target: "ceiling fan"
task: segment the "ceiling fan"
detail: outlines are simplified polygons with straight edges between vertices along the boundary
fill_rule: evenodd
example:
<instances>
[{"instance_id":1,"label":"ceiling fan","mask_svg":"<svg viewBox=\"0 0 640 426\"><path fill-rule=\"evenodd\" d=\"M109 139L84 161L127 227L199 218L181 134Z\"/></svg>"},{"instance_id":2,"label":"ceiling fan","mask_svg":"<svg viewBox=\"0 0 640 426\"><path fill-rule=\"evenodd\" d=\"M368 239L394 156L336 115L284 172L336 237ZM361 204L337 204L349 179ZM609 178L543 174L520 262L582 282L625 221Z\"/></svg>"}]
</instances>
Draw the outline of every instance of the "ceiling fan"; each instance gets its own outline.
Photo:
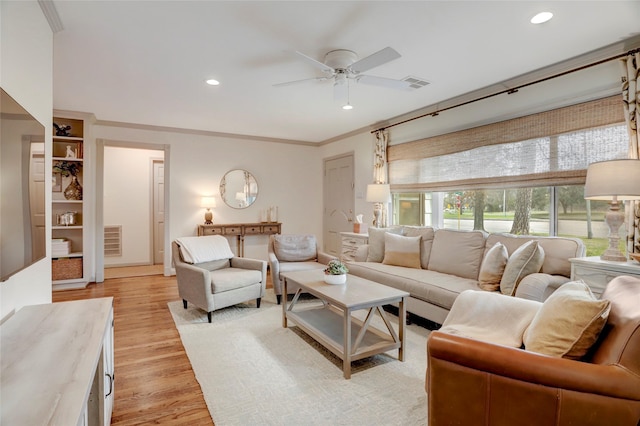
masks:
<instances>
[{"instance_id":1,"label":"ceiling fan","mask_svg":"<svg viewBox=\"0 0 640 426\"><path fill-rule=\"evenodd\" d=\"M326 74L325 76L311 78L275 84L275 87L287 86L312 81L319 81L334 80L334 99L348 105L349 101L349 80L360 83L403 90L408 90L412 88L412 82L362 74L366 71L401 57L397 51L390 47L387 47L359 60L356 53L350 50L343 49L333 50L326 54L323 62L318 61L300 52L295 52L304 61Z\"/></svg>"}]
</instances>

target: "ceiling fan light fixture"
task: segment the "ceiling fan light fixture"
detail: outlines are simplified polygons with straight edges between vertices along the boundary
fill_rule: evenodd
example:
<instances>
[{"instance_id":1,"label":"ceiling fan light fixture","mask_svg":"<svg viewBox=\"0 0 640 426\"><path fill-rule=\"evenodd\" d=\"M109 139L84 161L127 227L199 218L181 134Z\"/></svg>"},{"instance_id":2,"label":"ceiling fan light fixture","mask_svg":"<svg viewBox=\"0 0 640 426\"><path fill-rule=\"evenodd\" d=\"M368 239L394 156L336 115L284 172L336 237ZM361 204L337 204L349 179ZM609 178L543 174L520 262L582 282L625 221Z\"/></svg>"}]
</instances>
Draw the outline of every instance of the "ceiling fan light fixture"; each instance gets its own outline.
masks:
<instances>
[{"instance_id":1,"label":"ceiling fan light fixture","mask_svg":"<svg viewBox=\"0 0 640 426\"><path fill-rule=\"evenodd\" d=\"M216 86L220 84L220 82L218 80L214 79L207 79L206 82L209 85Z\"/></svg>"},{"instance_id":2,"label":"ceiling fan light fixture","mask_svg":"<svg viewBox=\"0 0 640 426\"><path fill-rule=\"evenodd\" d=\"M553 18L553 13L549 12L541 12L537 14L529 21L533 24L540 24L544 23L548 21Z\"/></svg>"},{"instance_id":3,"label":"ceiling fan light fixture","mask_svg":"<svg viewBox=\"0 0 640 426\"><path fill-rule=\"evenodd\" d=\"M342 107L343 110L352 110L353 108L353 106L352 105L348 103L349 104L347 104L343 106Z\"/></svg>"}]
</instances>

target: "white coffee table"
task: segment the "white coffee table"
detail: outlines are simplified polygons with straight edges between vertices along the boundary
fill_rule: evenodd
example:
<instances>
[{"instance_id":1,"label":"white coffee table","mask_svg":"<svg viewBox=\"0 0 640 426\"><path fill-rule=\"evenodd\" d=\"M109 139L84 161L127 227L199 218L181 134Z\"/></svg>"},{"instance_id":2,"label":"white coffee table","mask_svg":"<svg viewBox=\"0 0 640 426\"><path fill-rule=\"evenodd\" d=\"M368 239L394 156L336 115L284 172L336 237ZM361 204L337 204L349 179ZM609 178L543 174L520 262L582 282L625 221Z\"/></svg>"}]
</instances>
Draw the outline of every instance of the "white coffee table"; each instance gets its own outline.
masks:
<instances>
[{"instance_id":1,"label":"white coffee table","mask_svg":"<svg viewBox=\"0 0 640 426\"><path fill-rule=\"evenodd\" d=\"M327 349L343 360L343 372L345 379L351 378L351 362L360 359L392 350L398 349L398 359L404 362L404 349L406 313L405 299L409 293L349 274L345 285L327 285L323 280L323 269L284 273L283 308L283 327L287 328L289 320ZM382 306L396 302L399 308L398 317L398 332L395 331ZM304 304L297 304L301 292L308 292L322 301L322 306L305 307ZM371 325L371 321L377 311L386 326L386 330L381 330ZM287 284L294 284L300 287L289 304L287 301ZM355 310L369 309L364 322L351 316Z\"/></svg>"}]
</instances>

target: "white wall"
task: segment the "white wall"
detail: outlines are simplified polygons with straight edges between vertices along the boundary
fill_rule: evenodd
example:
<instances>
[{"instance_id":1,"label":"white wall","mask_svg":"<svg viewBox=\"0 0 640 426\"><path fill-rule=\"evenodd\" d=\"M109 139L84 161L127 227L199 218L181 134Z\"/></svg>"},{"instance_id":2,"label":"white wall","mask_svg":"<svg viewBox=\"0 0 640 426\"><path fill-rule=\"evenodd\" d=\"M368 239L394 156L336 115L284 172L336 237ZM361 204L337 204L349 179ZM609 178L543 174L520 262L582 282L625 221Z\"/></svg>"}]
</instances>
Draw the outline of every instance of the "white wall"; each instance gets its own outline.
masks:
<instances>
[{"instance_id":1,"label":"white wall","mask_svg":"<svg viewBox=\"0 0 640 426\"><path fill-rule=\"evenodd\" d=\"M51 175L52 96L52 76L53 34L37 2L33 1L0 1L0 86L46 127L45 156L46 174ZM51 302L51 271L50 244L48 244L46 258L18 273L0 284L0 321L23 306ZM46 198L46 216L51 217L51 180L45 180ZM47 221L46 236L48 242L51 237L51 223Z\"/></svg>"},{"instance_id":2,"label":"white wall","mask_svg":"<svg viewBox=\"0 0 640 426\"><path fill-rule=\"evenodd\" d=\"M226 137L188 132L143 129L102 125L98 122L94 128L94 138L104 140L106 145L112 142L138 144L168 145L170 152L164 163L169 169L169 183L170 194L168 216L171 240L181 236L196 235L197 225L204 222L204 208L200 207L200 197L207 195L216 195L217 207L213 209L214 223L260 222L260 210L277 205L283 233L314 233L321 241L322 231L322 158L318 147L305 145ZM254 204L246 209L236 209L226 206L219 196L219 183L224 174L233 169L243 169L252 173L256 178L259 188L259 194ZM267 236L252 236L245 239L245 256L267 260ZM235 250L235 240L231 240L231 246Z\"/></svg>"},{"instance_id":3,"label":"white wall","mask_svg":"<svg viewBox=\"0 0 640 426\"><path fill-rule=\"evenodd\" d=\"M122 255L114 257L105 257L104 265L139 265L152 263L151 250L151 230L152 198L151 189L152 181L152 159L164 156L161 151L106 146L104 150L104 194L103 198L104 226L111 226L120 225L122 229Z\"/></svg>"}]
</instances>

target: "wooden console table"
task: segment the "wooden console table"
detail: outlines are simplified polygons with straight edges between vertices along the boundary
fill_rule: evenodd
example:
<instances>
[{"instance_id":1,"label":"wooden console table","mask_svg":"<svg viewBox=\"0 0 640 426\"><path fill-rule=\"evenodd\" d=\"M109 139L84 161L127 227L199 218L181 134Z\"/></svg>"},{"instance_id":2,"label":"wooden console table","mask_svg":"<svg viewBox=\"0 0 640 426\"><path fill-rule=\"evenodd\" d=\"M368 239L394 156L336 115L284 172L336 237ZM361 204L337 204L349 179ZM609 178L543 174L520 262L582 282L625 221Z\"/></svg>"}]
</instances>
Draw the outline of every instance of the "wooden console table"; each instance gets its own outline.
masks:
<instances>
[{"instance_id":1,"label":"wooden console table","mask_svg":"<svg viewBox=\"0 0 640 426\"><path fill-rule=\"evenodd\" d=\"M262 223L248 223L224 224L198 225L198 236L211 235L234 236L236 237L237 245L237 254L240 258L244 256L244 237L248 235L264 235L281 234L281 223L277 222L264 222Z\"/></svg>"}]
</instances>

